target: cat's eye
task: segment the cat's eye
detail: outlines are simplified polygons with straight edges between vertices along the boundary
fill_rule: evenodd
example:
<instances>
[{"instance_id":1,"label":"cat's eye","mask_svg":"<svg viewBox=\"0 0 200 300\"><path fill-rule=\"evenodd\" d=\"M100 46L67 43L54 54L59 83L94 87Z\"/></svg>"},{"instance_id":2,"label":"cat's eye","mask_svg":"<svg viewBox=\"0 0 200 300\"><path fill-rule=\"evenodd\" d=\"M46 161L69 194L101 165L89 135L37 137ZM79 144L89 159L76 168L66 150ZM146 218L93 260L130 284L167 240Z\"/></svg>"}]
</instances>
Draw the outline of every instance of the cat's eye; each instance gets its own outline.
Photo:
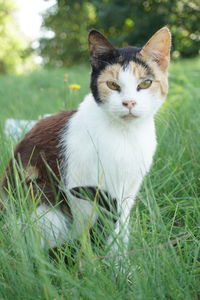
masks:
<instances>
[{"instance_id":1,"label":"cat's eye","mask_svg":"<svg viewBox=\"0 0 200 300\"><path fill-rule=\"evenodd\" d=\"M150 87L152 83L152 80L148 79L147 79L143 81L137 86L137 89L138 91L142 89L146 89Z\"/></svg>"},{"instance_id":2,"label":"cat's eye","mask_svg":"<svg viewBox=\"0 0 200 300\"><path fill-rule=\"evenodd\" d=\"M106 83L109 88L113 90L120 91L120 86L116 83L113 81L107 81Z\"/></svg>"}]
</instances>

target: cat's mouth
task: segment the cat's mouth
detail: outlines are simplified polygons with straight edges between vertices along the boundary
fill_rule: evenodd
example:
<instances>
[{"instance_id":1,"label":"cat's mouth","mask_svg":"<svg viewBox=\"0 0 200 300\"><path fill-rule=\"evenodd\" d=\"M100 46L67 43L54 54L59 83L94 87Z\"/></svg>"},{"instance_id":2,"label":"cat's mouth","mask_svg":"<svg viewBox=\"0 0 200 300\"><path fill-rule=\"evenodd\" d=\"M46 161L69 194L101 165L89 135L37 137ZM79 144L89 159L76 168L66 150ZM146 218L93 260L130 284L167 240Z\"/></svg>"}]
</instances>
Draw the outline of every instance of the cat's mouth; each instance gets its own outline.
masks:
<instances>
[{"instance_id":1,"label":"cat's mouth","mask_svg":"<svg viewBox=\"0 0 200 300\"><path fill-rule=\"evenodd\" d=\"M139 116L131 112L130 112L127 114L122 116L123 119L129 119L138 118Z\"/></svg>"}]
</instances>

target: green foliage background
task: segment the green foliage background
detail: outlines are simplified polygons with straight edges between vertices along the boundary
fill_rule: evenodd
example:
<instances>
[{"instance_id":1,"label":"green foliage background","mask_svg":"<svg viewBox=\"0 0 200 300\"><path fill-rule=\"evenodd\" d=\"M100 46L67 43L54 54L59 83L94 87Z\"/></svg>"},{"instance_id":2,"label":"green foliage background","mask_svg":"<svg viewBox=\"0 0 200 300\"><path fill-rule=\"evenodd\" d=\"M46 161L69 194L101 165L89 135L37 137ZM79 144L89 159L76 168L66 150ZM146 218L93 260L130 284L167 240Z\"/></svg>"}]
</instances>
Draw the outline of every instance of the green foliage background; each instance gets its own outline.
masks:
<instances>
[{"instance_id":1,"label":"green foliage background","mask_svg":"<svg viewBox=\"0 0 200 300\"><path fill-rule=\"evenodd\" d=\"M40 54L43 56L45 65L53 67L58 66L65 66L82 61L88 60L87 49L87 31L93 27L105 33L116 46L124 46L129 45L141 46L150 38L153 33L164 25L168 25L173 35L173 47L172 51L174 56L190 57L198 55L200 46L200 33L199 29L200 17L200 2L197 0L141 0L100 0L76 0L57 0L55 5L48 10L44 16L43 29L52 31L55 35L51 38L42 38L40 41Z\"/></svg>"},{"instance_id":2,"label":"green foliage background","mask_svg":"<svg viewBox=\"0 0 200 300\"><path fill-rule=\"evenodd\" d=\"M88 32L91 28L95 28L101 31L117 46L122 47L127 45L142 46L151 36L155 32L164 25L168 25L173 35L172 57L192 57L199 54L200 44L200 32L199 28L200 18L200 4L199 0L126 0L60 0L56 0L54 4L43 14L43 24L42 28L45 33L39 42L37 53L42 56L44 65L48 67L63 67L79 63L88 63L88 55L87 36ZM14 14L17 9L15 0L0 0L0 74L5 73L21 73L32 68L31 56L36 49L31 49L29 44L22 35L16 22Z\"/></svg>"},{"instance_id":3,"label":"green foliage background","mask_svg":"<svg viewBox=\"0 0 200 300\"><path fill-rule=\"evenodd\" d=\"M31 52L28 50L28 43L22 35L15 20L14 15L17 9L15 2L12 0L0 0L0 74L9 73L20 73L23 71L25 63Z\"/></svg>"}]
</instances>

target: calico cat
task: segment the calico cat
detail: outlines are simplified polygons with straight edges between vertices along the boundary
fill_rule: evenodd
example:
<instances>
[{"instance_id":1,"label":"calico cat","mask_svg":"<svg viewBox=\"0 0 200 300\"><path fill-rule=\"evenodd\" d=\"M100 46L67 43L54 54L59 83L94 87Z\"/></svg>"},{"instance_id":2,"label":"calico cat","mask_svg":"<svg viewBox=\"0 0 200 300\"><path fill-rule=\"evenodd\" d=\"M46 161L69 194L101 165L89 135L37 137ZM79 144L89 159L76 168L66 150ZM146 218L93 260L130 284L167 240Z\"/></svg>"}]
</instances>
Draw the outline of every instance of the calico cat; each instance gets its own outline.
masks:
<instances>
[{"instance_id":1,"label":"calico cat","mask_svg":"<svg viewBox=\"0 0 200 300\"><path fill-rule=\"evenodd\" d=\"M40 193L40 203L37 208L38 224L43 236L42 247L54 247L67 241L72 231L75 236L80 236L89 219L92 225L97 221L97 213L93 213L93 204L81 191L81 187L92 193L93 199L100 193L99 204L107 208L109 204L102 200L102 194L106 194L116 209L118 217L115 221L114 233L123 241L123 246L127 249L129 233L128 225L130 212L143 179L150 168L156 147L156 136L154 124L154 116L164 101L168 91L168 74L167 70L170 58L171 34L167 27L163 27L153 35L149 41L141 48L132 47L116 48L99 32L92 29L89 34L89 48L92 70L90 87L92 92L87 95L76 111L64 111L41 120L35 126L16 147L14 155L16 161L20 162L23 170L21 180L29 186L31 185L32 193ZM3 181L4 192L11 188L15 191L13 161L11 159ZM113 244L113 249L118 249L117 242ZM113 237L108 237L108 243L112 243Z\"/></svg>"}]
</instances>

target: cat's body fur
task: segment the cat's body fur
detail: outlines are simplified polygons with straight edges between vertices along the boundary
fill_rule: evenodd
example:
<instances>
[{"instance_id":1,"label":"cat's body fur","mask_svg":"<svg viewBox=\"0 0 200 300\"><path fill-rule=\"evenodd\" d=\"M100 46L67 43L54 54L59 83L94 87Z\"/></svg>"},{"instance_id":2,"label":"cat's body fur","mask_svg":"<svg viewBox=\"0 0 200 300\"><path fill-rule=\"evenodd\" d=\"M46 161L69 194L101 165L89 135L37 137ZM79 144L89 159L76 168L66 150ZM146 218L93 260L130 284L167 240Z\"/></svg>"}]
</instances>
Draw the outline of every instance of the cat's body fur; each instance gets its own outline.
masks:
<instances>
[{"instance_id":1,"label":"cat's body fur","mask_svg":"<svg viewBox=\"0 0 200 300\"><path fill-rule=\"evenodd\" d=\"M130 211L135 202L135 198L143 178L150 168L156 147L156 137L154 123L154 116L167 95L167 66L169 58L170 40L170 35L167 28L163 28L155 34L153 38L141 49L128 47L123 49L115 49L99 32L93 31L89 35L90 53L92 60L91 94L86 97L76 112L62 114L62 121L56 123L55 119L60 120L59 115L47 118L46 124L43 119L25 138L19 145L15 153L16 158L20 153L23 167L26 171L28 162L24 157L30 157L31 153L30 149L36 148L32 155L31 166L28 170L26 178L29 183L33 177L43 190L49 191L51 183L46 175L46 167L43 162L44 158L59 180L55 186L60 195L67 194L69 205L62 199L64 204L55 209L49 205L48 201L54 205L53 192L47 195L48 200L43 202L38 208L38 216L44 215L38 222L49 246L53 247L67 240L71 235L72 230L75 237L81 234L90 219L91 226L95 223L97 216L93 211L93 204L87 200L76 197L70 192L73 188L91 186L107 192L116 201L119 214L119 218L116 223L115 231L123 240L126 249L128 241L128 224ZM148 88L140 88L140 80L150 80L152 86ZM48 126L52 129L49 134L53 134L51 139L47 138L48 142L47 149L45 147L45 138L48 134ZM6 174L8 178L13 177L11 163ZM5 177L3 186L8 188L8 182ZM43 160L40 159L41 153L43 153ZM58 164L60 168L60 173L56 165ZM112 86L113 80L116 86ZM156 48L152 45L157 43Z\"/></svg>"},{"instance_id":2,"label":"cat's body fur","mask_svg":"<svg viewBox=\"0 0 200 300\"><path fill-rule=\"evenodd\" d=\"M93 96L90 94L85 98L78 111L69 122L67 134L62 137L66 157L67 165L65 176L66 180L66 185L69 190L77 186L98 186L99 189L106 190L113 198L117 199L118 206L124 223L128 225L128 221L130 210L134 203L136 194L144 176L149 171L156 145L155 131L153 119L150 118L141 123L137 120L133 126L133 120L119 124L114 120L108 119L101 111L98 106L94 101ZM90 216L92 209L92 204L83 200L73 200L70 206L75 216L79 212L82 216L85 209ZM78 216L74 219L79 223L82 217ZM78 226L80 231L82 224Z\"/></svg>"}]
</instances>

